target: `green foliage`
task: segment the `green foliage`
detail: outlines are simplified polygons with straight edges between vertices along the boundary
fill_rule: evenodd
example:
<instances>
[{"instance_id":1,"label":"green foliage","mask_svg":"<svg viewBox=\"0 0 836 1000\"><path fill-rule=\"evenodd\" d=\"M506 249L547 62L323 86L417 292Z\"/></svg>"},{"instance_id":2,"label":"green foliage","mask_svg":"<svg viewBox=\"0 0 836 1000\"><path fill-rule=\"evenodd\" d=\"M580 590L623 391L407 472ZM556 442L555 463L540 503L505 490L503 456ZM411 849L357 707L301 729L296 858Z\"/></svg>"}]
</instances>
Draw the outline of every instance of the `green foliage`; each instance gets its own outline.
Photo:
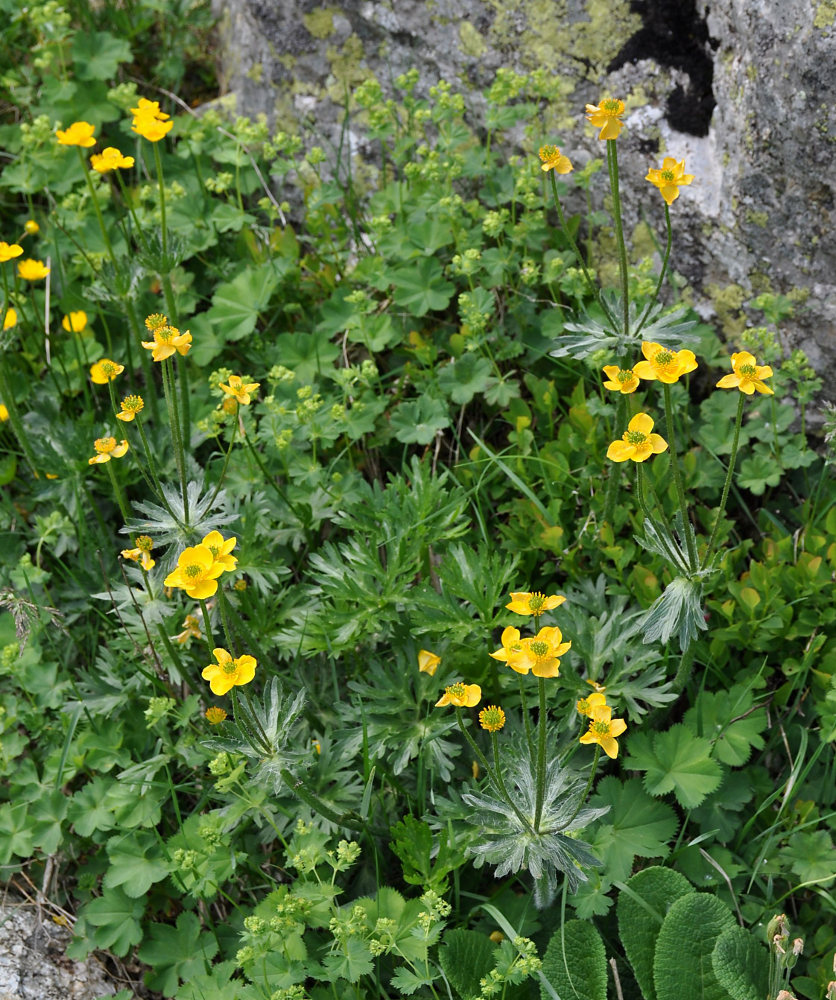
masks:
<instances>
[{"instance_id":1,"label":"green foliage","mask_svg":"<svg viewBox=\"0 0 836 1000\"><path fill-rule=\"evenodd\" d=\"M580 920L568 920L551 938L543 958L543 974L561 997L573 996L582 1000L607 1000L607 967L604 943L594 926ZM545 999L551 995L541 986L541 997Z\"/></svg>"},{"instance_id":2,"label":"green foliage","mask_svg":"<svg viewBox=\"0 0 836 1000\"><path fill-rule=\"evenodd\" d=\"M732 1000L758 1000L768 994L769 986L769 961L767 951L754 937L751 933L740 927L732 927L722 932L715 943L711 958L713 972L719 985L731 996Z\"/></svg>"},{"instance_id":3,"label":"green foliage","mask_svg":"<svg viewBox=\"0 0 836 1000\"><path fill-rule=\"evenodd\" d=\"M727 994L714 973L712 957L719 936L734 927L734 919L729 909L716 897L703 893L691 893L676 900L670 907L659 931L654 957L653 969L654 983L657 1000L672 1000L677 997L686 1000L727 1000Z\"/></svg>"}]
</instances>

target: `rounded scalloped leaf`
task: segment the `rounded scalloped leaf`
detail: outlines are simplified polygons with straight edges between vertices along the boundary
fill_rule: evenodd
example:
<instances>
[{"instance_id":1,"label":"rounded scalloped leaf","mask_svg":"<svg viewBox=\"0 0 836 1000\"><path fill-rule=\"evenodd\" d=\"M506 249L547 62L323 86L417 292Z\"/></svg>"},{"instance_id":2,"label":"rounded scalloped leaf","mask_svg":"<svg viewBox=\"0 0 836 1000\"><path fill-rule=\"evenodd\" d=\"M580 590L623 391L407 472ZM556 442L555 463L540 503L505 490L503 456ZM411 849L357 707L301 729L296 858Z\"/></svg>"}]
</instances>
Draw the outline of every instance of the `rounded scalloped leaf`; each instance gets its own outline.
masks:
<instances>
[{"instance_id":1,"label":"rounded scalloped leaf","mask_svg":"<svg viewBox=\"0 0 836 1000\"><path fill-rule=\"evenodd\" d=\"M719 983L730 995L734 1000L760 1000L767 995L769 984L769 952L746 928L735 926L722 933L717 940L711 956L713 971Z\"/></svg>"},{"instance_id":2,"label":"rounded scalloped leaf","mask_svg":"<svg viewBox=\"0 0 836 1000\"><path fill-rule=\"evenodd\" d=\"M579 1000L607 1000L607 968L605 947L600 935L592 923L579 920L569 920L551 938L543 958L542 972L560 998ZM541 985L541 1000L551 1000L553 994Z\"/></svg>"},{"instance_id":3,"label":"rounded scalloped leaf","mask_svg":"<svg viewBox=\"0 0 836 1000\"><path fill-rule=\"evenodd\" d=\"M657 1000L653 977L653 963L658 935L668 910L677 899L695 892L694 888L686 878L675 870L659 866L653 866L639 872L627 881L619 895L617 905L617 914L620 937L637 982L645 1000Z\"/></svg>"},{"instance_id":4,"label":"rounded scalloped leaf","mask_svg":"<svg viewBox=\"0 0 836 1000\"><path fill-rule=\"evenodd\" d=\"M695 892L682 897L671 906L659 932L654 959L654 981L657 1000L729 1000L729 995L715 976L712 963L712 954L716 943L721 934L735 926L731 910L713 894Z\"/></svg>"}]
</instances>

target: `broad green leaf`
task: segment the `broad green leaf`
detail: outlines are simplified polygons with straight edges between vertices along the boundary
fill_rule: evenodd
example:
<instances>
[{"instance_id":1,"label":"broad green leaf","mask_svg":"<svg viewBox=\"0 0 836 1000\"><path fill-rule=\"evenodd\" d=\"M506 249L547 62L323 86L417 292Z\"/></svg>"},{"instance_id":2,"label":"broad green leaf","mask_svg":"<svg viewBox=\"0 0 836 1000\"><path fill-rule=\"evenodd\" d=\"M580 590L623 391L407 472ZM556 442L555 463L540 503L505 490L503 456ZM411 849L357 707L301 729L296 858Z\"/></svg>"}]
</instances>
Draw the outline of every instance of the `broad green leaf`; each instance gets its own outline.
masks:
<instances>
[{"instance_id":1,"label":"broad green leaf","mask_svg":"<svg viewBox=\"0 0 836 1000\"><path fill-rule=\"evenodd\" d=\"M439 951L439 963L447 978L459 996L465 1000L470 1000L481 995L480 979L486 976L494 967L496 947L487 935L466 929L453 929L445 932L442 945Z\"/></svg>"},{"instance_id":2,"label":"broad green leaf","mask_svg":"<svg viewBox=\"0 0 836 1000\"><path fill-rule=\"evenodd\" d=\"M113 35L106 31L77 31L73 37L72 50L75 74L78 79L87 81L96 80L109 80L114 77L119 65L132 59L132 51L128 42Z\"/></svg>"},{"instance_id":3,"label":"broad green leaf","mask_svg":"<svg viewBox=\"0 0 836 1000\"><path fill-rule=\"evenodd\" d=\"M626 875L630 869L634 856L647 857L665 856L668 852L668 842L676 833L678 822L672 806L654 800L643 789L638 779L629 779L623 783L613 776L607 776L599 782L591 804L596 807L608 805L611 809L598 830L595 839L595 847L604 851L604 861Z\"/></svg>"},{"instance_id":4,"label":"broad green leaf","mask_svg":"<svg viewBox=\"0 0 836 1000\"><path fill-rule=\"evenodd\" d=\"M694 707L685 714L683 721L695 734L706 737L713 741L715 754L723 763L733 766L739 766L746 763L753 749L763 749L764 741L760 734L768 725L765 708L752 709L754 698L752 692L741 685L735 685L726 692L701 692Z\"/></svg>"},{"instance_id":5,"label":"broad green leaf","mask_svg":"<svg viewBox=\"0 0 836 1000\"><path fill-rule=\"evenodd\" d=\"M441 400L424 395L417 400L411 400L400 403L393 411L391 417L391 426L397 440L407 444L412 443L422 445L430 445L438 432L449 426L450 421L447 409Z\"/></svg>"},{"instance_id":6,"label":"broad green leaf","mask_svg":"<svg viewBox=\"0 0 836 1000\"><path fill-rule=\"evenodd\" d=\"M645 772L644 783L645 789L652 795L660 795L673 791L681 805L687 809L697 807L708 794L718 787L722 779L722 767L710 757L711 745L707 739L696 737L684 724L677 724L666 732L656 734L651 741L650 733L636 732L628 742L627 767Z\"/></svg>"},{"instance_id":7,"label":"broad green leaf","mask_svg":"<svg viewBox=\"0 0 836 1000\"><path fill-rule=\"evenodd\" d=\"M607 965L604 944L595 926L590 921L570 920L557 930L550 940L543 958L542 973L562 1000L607 1000ZM550 994L541 984L541 1000L550 1000Z\"/></svg>"},{"instance_id":8,"label":"broad green leaf","mask_svg":"<svg viewBox=\"0 0 836 1000\"><path fill-rule=\"evenodd\" d=\"M340 979L345 979L352 983L358 982L361 977L372 973L374 965L370 951L366 943L355 937L349 937L340 943L339 949L333 952L324 959L323 965L329 981L333 982Z\"/></svg>"},{"instance_id":9,"label":"broad green leaf","mask_svg":"<svg viewBox=\"0 0 836 1000\"><path fill-rule=\"evenodd\" d=\"M131 898L120 888L110 889L106 887L101 896L89 902L82 911L86 923L96 928L92 943L93 947L111 951L118 956L124 955L142 939L142 930L139 922L144 911L144 900Z\"/></svg>"},{"instance_id":10,"label":"broad green leaf","mask_svg":"<svg viewBox=\"0 0 836 1000\"><path fill-rule=\"evenodd\" d=\"M124 835L111 838L107 843L107 850L111 865L102 882L106 888L123 887L126 894L133 898L141 897L147 893L151 885L164 879L168 874L168 868L163 862L160 846L156 838L149 832L137 830Z\"/></svg>"},{"instance_id":11,"label":"broad green leaf","mask_svg":"<svg viewBox=\"0 0 836 1000\"><path fill-rule=\"evenodd\" d=\"M836 878L836 853L832 839L826 830L821 829L814 831L798 831L792 834L783 852L783 860L791 862L791 869L799 878L801 882L821 881L825 885L830 885Z\"/></svg>"},{"instance_id":12,"label":"broad green leaf","mask_svg":"<svg viewBox=\"0 0 836 1000\"><path fill-rule=\"evenodd\" d=\"M655 988L653 980L653 962L658 934L669 909L677 899L694 892L694 888L686 878L675 870L654 865L638 873L622 885L617 904L617 913L619 932L625 951L645 1000L656 1000Z\"/></svg>"},{"instance_id":13,"label":"broad green leaf","mask_svg":"<svg viewBox=\"0 0 836 1000\"><path fill-rule=\"evenodd\" d=\"M414 317L421 317L431 310L441 310L447 307L455 289L453 284L444 279L441 264L434 258L423 257L407 266L399 268L391 273L390 278L395 287L393 298L396 305L405 309Z\"/></svg>"},{"instance_id":14,"label":"broad green leaf","mask_svg":"<svg viewBox=\"0 0 836 1000\"><path fill-rule=\"evenodd\" d=\"M318 330L315 332L300 331L280 334L275 339L277 356L281 358L283 365L294 372L300 384L306 384L312 382L324 371L330 370L334 361L339 356L339 347L324 334Z\"/></svg>"},{"instance_id":15,"label":"broad green leaf","mask_svg":"<svg viewBox=\"0 0 836 1000\"><path fill-rule=\"evenodd\" d=\"M21 802L14 805L10 801L0 805L0 864L8 864L13 856L30 857L32 853L34 844L34 836L27 813L29 803Z\"/></svg>"},{"instance_id":16,"label":"broad green leaf","mask_svg":"<svg viewBox=\"0 0 836 1000\"><path fill-rule=\"evenodd\" d=\"M781 467L772 459L760 454L756 454L745 458L741 462L737 477L738 484L758 496L763 494L767 486L776 486L781 480Z\"/></svg>"},{"instance_id":17,"label":"broad green leaf","mask_svg":"<svg viewBox=\"0 0 836 1000\"><path fill-rule=\"evenodd\" d=\"M190 976L188 982L183 984L175 995L177 1000L212 1000L241 1000L241 979L231 980L232 975L238 966L234 959L214 965L209 973L197 973Z\"/></svg>"},{"instance_id":18,"label":"broad green leaf","mask_svg":"<svg viewBox=\"0 0 836 1000\"><path fill-rule=\"evenodd\" d=\"M55 789L50 792L43 794L29 804L28 821L31 825L34 846L41 849L45 854L50 855L56 852L63 838L62 831L62 824L67 812L69 801L61 789Z\"/></svg>"},{"instance_id":19,"label":"broad green leaf","mask_svg":"<svg viewBox=\"0 0 836 1000\"><path fill-rule=\"evenodd\" d=\"M213 295L212 306L208 312L208 317L223 338L236 341L252 333L255 328L259 314L266 309L279 283L281 259L254 267L246 267L231 281L220 285Z\"/></svg>"},{"instance_id":20,"label":"broad green leaf","mask_svg":"<svg viewBox=\"0 0 836 1000\"><path fill-rule=\"evenodd\" d=\"M211 960L218 951L218 942L210 931L201 931L200 921L194 913L184 912L179 915L175 925L155 923L150 925L138 954L139 959L152 967L146 978L147 986L169 996L173 995L180 983L190 980L195 974L208 972Z\"/></svg>"},{"instance_id":21,"label":"broad green leaf","mask_svg":"<svg viewBox=\"0 0 836 1000\"><path fill-rule=\"evenodd\" d=\"M692 893L679 899L671 906L659 932L654 959L654 981L657 1000L728 1000L728 995L714 974L711 958L718 936L735 926L731 911L720 899L707 893Z\"/></svg>"},{"instance_id":22,"label":"broad green leaf","mask_svg":"<svg viewBox=\"0 0 836 1000\"><path fill-rule=\"evenodd\" d=\"M492 372L492 366L488 360L469 352L443 367L438 371L438 383L440 388L454 403L462 405L469 403L477 393L484 392L489 383Z\"/></svg>"},{"instance_id":23,"label":"broad green leaf","mask_svg":"<svg viewBox=\"0 0 836 1000\"><path fill-rule=\"evenodd\" d=\"M761 1000L768 995L770 958L768 951L749 931L741 927L732 927L721 934L716 942L711 957L714 974L720 984L734 1000Z\"/></svg>"}]
</instances>

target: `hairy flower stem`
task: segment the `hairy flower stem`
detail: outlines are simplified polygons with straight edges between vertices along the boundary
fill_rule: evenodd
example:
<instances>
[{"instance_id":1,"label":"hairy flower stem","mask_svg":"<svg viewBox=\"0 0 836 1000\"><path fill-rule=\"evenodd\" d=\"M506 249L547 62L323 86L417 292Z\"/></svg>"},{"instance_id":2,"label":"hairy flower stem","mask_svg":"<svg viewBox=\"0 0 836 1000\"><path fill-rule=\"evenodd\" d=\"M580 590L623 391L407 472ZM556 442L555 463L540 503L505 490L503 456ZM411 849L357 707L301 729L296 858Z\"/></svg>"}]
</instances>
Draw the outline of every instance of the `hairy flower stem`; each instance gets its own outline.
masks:
<instances>
[{"instance_id":1,"label":"hairy flower stem","mask_svg":"<svg viewBox=\"0 0 836 1000\"><path fill-rule=\"evenodd\" d=\"M629 295L627 254L624 239L619 187L619 175L616 140L612 139L606 142L608 164L613 205L613 211L617 242L622 291L622 334L626 340L629 336Z\"/></svg>"},{"instance_id":2,"label":"hairy flower stem","mask_svg":"<svg viewBox=\"0 0 836 1000\"><path fill-rule=\"evenodd\" d=\"M234 686L231 690L233 709L236 722L240 723L245 715L252 735L253 733L257 744L252 748L268 754L272 753L272 747L269 739L265 732L257 715L254 711L247 696L242 690L239 694Z\"/></svg>"},{"instance_id":3,"label":"hairy flower stem","mask_svg":"<svg viewBox=\"0 0 836 1000\"><path fill-rule=\"evenodd\" d=\"M486 757L481 750L466 728L460 706L455 706L457 722L461 731L489 779L514 811L521 823L533 833L536 832L531 825L530 821L526 819L508 793L502 780L495 732L491 733L494 756L495 767L492 768Z\"/></svg>"},{"instance_id":4,"label":"hairy flower stem","mask_svg":"<svg viewBox=\"0 0 836 1000\"><path fill-rule=\"evenodd\" d=\"M207 647L211 658L213 651L215 647L215 641L211 623L209 611L205 599L199 599L199 603L201 608L204 625Z\"/></svg>"},{"instance_id":5,"label":"hairy flower stem","mask_svg":"<svg viewBox=\"0 0 836 1000\"><path fill-rule=\"evenodd\" d=\"M636 463L636 494L641 511L644 517L655 527L655 522L648 507L644 493L644 479L642 463ZM667 538L657 529L657 534L665 549L667 556L676 568L683 568L676 553L671 547ZM662 515L664 529L670 534L670 528L664 519L664 515L659 504Z\"/></svg>"},{"instance_id":6,"label":"hairy flower stem","mask_svg":"<svg viewBox=\"0 0 836 1000\"><path fill-rule=\"evenodd\" d=\"M692 672L695 655L695 646L692 642L689 647L682 653L678 669L672 683L673 690L678 693L683 690Z\"/></svg>"},{"instance_id":7,"label":"hairy flower stem","mask_svg":"<svg viewBox=\"0 0 836 1000\"><path fill-rule=\"evenodd\" d=\"M633 336L637 337L645 324L652 308L659 300L659 295L666 272L672 245L672 228L670 216L669 206L665 203L665 214L667 235L666 240L666 247L663 259L662 267L652 299L639 321Z\"/></svg>"},{"instance_id":8,"label":"hairy flower stem","mask_svg":"<svg viewBox=\"0 0 836 1000\"><path fill-rule=\"evenodd\" d=\"M133 421L137 428L147 463L151 481L152 490L163 507L176 524L180 526L179 520L174 513L167 500L156 470L156 464L148 443L140 417L137 415ZM143 475L148 482L148 478L143 471Z\"/></svg>"},{"instance_id":9,"label":"hairy flower stem","mask_svg":"<svg viewBox=\"0 0 836 1000\"><path fill-rule=\"evenodd\" d=\"M738 405L731 453L720 503L712 531L702 564L702 569L706 568L711 556L719 527L726 505L736 461L744 406L744 394L739 392Z\"/></svg>"},{"instance_id":10,"label":"hairy flower stem","mask_svg":"<svg viewBox=\"0 0 836 1000\"><path fill-rule=\"evenodd\" d=\"M173 370L170 363L170 357L162 360L162 379L172 438L180 482L184 513L184 522L187 527L189 523L189 515L187 485L185 469L185 454L182 437L176 396L173 383Z\"/></svg>"},{"instance_id":11,"label":"hairy flower stem","mask_svg":"<svg viewBox=\"0 0 836 1000\"><path fill-rule=\"evenodd\" d=\"M80 161L99 226L108 254L114 267L117 268L117 263L114 251L107 231L96 191L91 179L90 172L87 161L80 147L75 146Z\"/></svg>"},{"instance_id":12,"label":"hairy flower stem","mask_svg":"<svg viewBox=\"0 0 836 1000\"><path fill-rule=\"evenodd\" d=\"M229 619L229 606L223 588L219 586L218 591L218 602L221 614L222 627L227 645L230 650L233 648L232 632Z\"/></svg>"},{"instance_id":13,"label":"hairy flower stem","mask_svg":"<svg viewBox=\"0 0 836 1000\"><path fill-rule=\"evenodd\" d=\"M573 821L580 811L584 804L590 791L595 775L600 756L601 746L596 744L592 766L588 781L585 789L580 799L572 816L566 825L567 826Z\"/></svg>"},{"instance_id":14,"label":"hairy flower stem","mask_svg":"<svg viewBox=\"0 0 836 1000\"><path fill-rule=\"evenodd\" d=\"M663 382L667 435L671 459L671 466L683 521L683 528L691 572L696 572L699 565L693 531L688 512L675 441L670 385Z\"/></svg>"},{"instance_id":15,"label":"hairy flower stem","mask_svg":"<svg viewBox=\"0 0 836 1000\"><path fill-rule=\"evenodd\" d=\"M619 477L611 467L609 477L607 481L602 519L602 524L612 524L619 483ZM615 423L616 428L624 427L627 404L624 394L618 396Z\"/></svg>"},{"instance_id":16,"label":"hairy flower stem","mask_svg":"<svg viewBox=\"0 0 836 1000\"><path fill-rule=\"evenodd\" d=\"M538 677L539 712L538 723L538 744L536 778L536 799L534 825L535 832L539 832L539 828L545 792L546 774L546 731L547 725L546 714L546 687L544 678Z\"/></svg>"},{"instance_id":17,"label":"hairy flower stem","mask_svg":"<svg viewBox=\"0 0 836 1000\"><path fill-rule=\"evenodd\" d=\"M115 498L122 514L123 520L126 524L130 517L130 512L122 490L117 480L115 472L112 466L112 462L108 460L105 464L111 483Z\"/></svg>"},{"instance_id":18,"label":"hairy flower stem","mask_svg":"<svg viewBox=\"0 0 836 1000\"><path fill-rule=\"evenodd\" d=\"M365 825L346 814L340 815L326 805L314 794L305 789L301 781L284 767L280 773L289 790L313 810L339 827L346 827L361 832L367 832Z\"/></svg>"},{"instance_id":19,"label":"hairy flower stem","mask_svg":"<svg viewBox=\"0 0 836 1000\"><path fill-rule=\"evenodd\" d=\"M535 744L525 689L525 680L522 674L517 674L519 688L521 701L521 706L531 767L534 771L535 763Z\"/></svg>"},{"instance_id":20,"label":"hairy flower stem","mask_svg":"<svg viewBox=\"0 0 836 1000\"><path fill-rule=\"evenodd\" d=\"M220 476L210 501L209 506L211 508L220 490L226 474L233 446L238 428L239 419L233 421L233 428Z\"/></svg>"},{"instance_id":21,"label":"hairy flower stem","mask_svg":"<svg viewBox=\"0 0 836 1000\"><path fill-rule=\"evenodd\" d=\"M549 171L552 193L560 224L577 258L586 282L608 320L614 324L614 319L603 300L598 286L592 279L580 250L567 224L557 190L555 175L553 171Z\"/></svg>"}]
</instances>

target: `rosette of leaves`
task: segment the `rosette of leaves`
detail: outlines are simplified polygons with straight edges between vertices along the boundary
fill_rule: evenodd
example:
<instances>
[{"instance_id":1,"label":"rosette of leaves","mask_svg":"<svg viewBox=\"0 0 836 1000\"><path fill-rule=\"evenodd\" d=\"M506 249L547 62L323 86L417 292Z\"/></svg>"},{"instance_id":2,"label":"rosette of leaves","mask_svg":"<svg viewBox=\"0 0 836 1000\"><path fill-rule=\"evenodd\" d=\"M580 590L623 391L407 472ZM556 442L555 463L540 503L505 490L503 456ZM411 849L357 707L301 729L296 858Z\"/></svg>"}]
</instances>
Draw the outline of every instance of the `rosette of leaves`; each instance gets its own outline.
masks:
<instances>
[{"instance_id":1,"label":"rosette of leaves","mask_svg":"<svg viewBox=\"0 0 836 1000\"><path fill-rule=\"evenodd\" d=\"M239 514L224 512L226 497L225 491L210 487L204 492L202 474L199 479L189 481L187 486L188 514L187 518L179 488L170 484L162 484L162 490L168 509L151 501L133 501L133 507L143 516L129 519L121 532L128 535L147 534L154 539L155 547L161 547L174 542L184 546L193 545L199 538L236 520Z\"/></svg>"},{"instance_id":2,"label":"rosette of leaves","mask_svg":"<svg viewBox=\"0 0 836 1000\"><path fill-rule=\"evenodd\" d=\"M291 699L284 694L278 679L274 677L268 683L264 691L262 704L242 698L237 700L238 710L233 725L238 735L231 737L218 737L203 742L204 746L216 751L226 751L233 755L241 755L258 763L252 778L267 783L276 794L284 785L289 784L288 778L295 779L299 769L310 767L311 755L306 743L296 736L306 698L301 690ZM305 746L304 752L288 748ZM265 745L270 749L261 749Z\"/></svg>"},{"instance_id":3,"label":"rosette of leaves","mask_svg":"<svg viewBox=\"0 0 836 1000\"><path fill-rule=\"evenodd\" d=\"M599 312L583 314L577 322L565 323L556 345L549 353L553 357L585 358L599 351L605 351L614 358L636 353L642 341L661 342L673 349L692 348L700 344L696 320L685 318L688 310L682 307L670 311L663 305L658 303L650 308L645 320L641 322L646 308L644 304L631 302L629 306L629 336L625 336L619 323L615 323ZM621 296L611 292L603 292L602 301L611 317L620 317L622 313Z\"/></svg>"},{"instance_id":4,"label":"rosette of leaves","mask_svg":"<svg viewBox=\"0 0 836 1000\"><path fill-rule=\"evenodd\" d=\"M533 877L535 906L541 909L551 904L556 894L558 874L563 873L567 878L569 890L575 893L580 883L589 880L584 868L600 867L601 863L592 853L588 845L574 835L609 811L609 806L601 808L578 808L585 795L586 783L578 772L562 767L556 758L547 765L544 797L539 829L534 833L532 826L536 808L537 782L527 753L517 744L502 762L503 783L517 810L501 794L465 793L462 800L474 810L466 817L469 823L479 828L480 838L468 847L477 868L487 862L495 867L494 875L498 878L526 869ZM530 822L524 823L517 811Z\"/></svg>"}]
</instances>

